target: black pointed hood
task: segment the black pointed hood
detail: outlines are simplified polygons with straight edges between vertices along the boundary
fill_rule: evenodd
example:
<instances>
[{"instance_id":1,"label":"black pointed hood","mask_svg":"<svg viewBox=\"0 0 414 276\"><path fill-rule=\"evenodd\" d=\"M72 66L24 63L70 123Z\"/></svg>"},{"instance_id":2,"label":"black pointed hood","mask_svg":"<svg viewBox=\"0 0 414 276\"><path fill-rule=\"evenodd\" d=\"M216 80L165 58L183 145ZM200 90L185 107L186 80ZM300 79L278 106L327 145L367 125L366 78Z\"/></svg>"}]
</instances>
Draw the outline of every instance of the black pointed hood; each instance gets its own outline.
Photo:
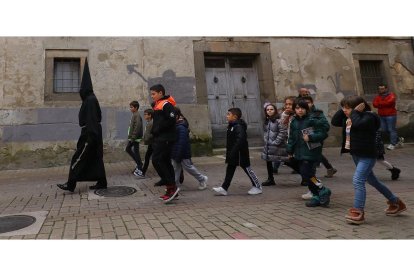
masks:
<instances>
[{"instance_id":1,"label":"black pointed hood","mask_svg":"<svg viewBox=\"0 0 414 276\"><path fill-rule=\"evenodd\" d=\"M79 92L83 102L87 97L88 96L93 93L93 87L90 74L88 63L88 61L86 58L85 62L81 84Z\"/></svg>"}]
</instances>

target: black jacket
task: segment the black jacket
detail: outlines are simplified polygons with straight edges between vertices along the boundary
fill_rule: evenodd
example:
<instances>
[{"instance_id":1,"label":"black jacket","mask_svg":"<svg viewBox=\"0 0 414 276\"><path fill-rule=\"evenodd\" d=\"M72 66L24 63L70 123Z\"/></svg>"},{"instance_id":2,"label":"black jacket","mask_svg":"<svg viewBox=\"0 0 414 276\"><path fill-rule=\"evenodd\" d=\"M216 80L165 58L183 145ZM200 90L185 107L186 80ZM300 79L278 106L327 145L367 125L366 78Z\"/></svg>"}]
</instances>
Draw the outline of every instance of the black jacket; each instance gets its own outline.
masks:
<instances>
[{"instance_id":1,"label":"black jacket","mask_svg":"<svg viewBox=\"0 0 414 276\"><path fill-rule=\"evenodd\" d=\"M249 151L248 147L247 134L247 125L243 119L240 119L236 121L228 124L227 132L226 155L226 162L230 165L238 165L244 167L249 167L250 165Z\"/></svg>"},{"instance_id":2,"label":"black jacket","mask_svg":"<svg viewBox=\"0 0 414 276\"><path fill-rule=\"evenodd\" d=\"M360 112L352 109L350 116L352 123L350 135L350 150L345 150L345 145L346 133L345 135L347 117L342 110L338 110L332 118L331 123L333 126L342 127L342 133L343 135L341 153L349 152L353 155L361 157L373 158L377 158L376 137L376 133L380 126L380 120L377 114L370 112Z\"/></svg>"},{"instance_id":3,"label":"black jacket","mask_svg":"<svg viewBox=\"0 0 414 276\"><path fill-rule=\"evenodd\" d=\"M154 142L159 141L168 141L172 142L176 140L176 130L175 107L174 109L175 104L175 100L170 96L165 96L156 102L153 107L154 111L153 116L153 124L151 132L152 133Z\"/></svg>"}]
</instances>

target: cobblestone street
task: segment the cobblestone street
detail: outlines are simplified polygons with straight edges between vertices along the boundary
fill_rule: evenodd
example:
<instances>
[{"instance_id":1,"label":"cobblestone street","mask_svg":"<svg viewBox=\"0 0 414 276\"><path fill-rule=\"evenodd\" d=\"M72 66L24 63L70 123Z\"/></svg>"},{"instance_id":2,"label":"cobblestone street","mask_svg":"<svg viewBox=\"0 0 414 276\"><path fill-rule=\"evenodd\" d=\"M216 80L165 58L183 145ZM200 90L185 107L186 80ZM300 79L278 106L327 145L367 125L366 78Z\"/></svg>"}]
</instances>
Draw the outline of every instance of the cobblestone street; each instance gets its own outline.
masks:
<instances>
[{"instance_id":1,"label":"cobblestone street","mask_svg":"<svg viewBox=\"0 0 414 276\"><path fill-rule=\"evenodd\" d=\"M375 167L376 174L382 180L399 196L407 203L408 210L398 217L385 217L386 199L368 186L366 210L366 223L359 226L345 224L344 218L347 208L351 207L353 200L352 176L354 168L349 155L339 156L339 148L330 148L323 150L338 172L333 178L323 178L326 171L324 167L318 168L318 176L333 192L330 208L307 208L300 197L307 189L299 185L299 175L291 173L289 167L281 167L279 174L274 176L278 185L264 188L263 194L254 196L247 195L250 184L241 169L237 170L227 197L215 196L210 189L223 181L225 169L223 156L193 158L194 164L209 176L208 189L199 192L198 183L187 173L179 197L173 204L164 205L157 197L164 191L162 187L152 186L158 179L151 165L146 179L138 179L131 174L132 162L126 162L106 164L109 186L127 186L135 188L137 192L127 197L101 197L88 190L88 182L79 183L74 194L57 189L55 184L64 182L67 175L68 167L61 167L32 170L0 171L0 215L26 213L42 211L48 213L38 233L23 235L4 235L0 239L414 239L413 209L414 201L413 171L414 167L412 160L414 146L408 145L402 149L387 152L386 158L402 170L400 180L391 181L389 172L379 165ZM262 182L266 177L265 161L260 160L259 151L251 151L253 167Z\"/></svg>"}]
</instances>

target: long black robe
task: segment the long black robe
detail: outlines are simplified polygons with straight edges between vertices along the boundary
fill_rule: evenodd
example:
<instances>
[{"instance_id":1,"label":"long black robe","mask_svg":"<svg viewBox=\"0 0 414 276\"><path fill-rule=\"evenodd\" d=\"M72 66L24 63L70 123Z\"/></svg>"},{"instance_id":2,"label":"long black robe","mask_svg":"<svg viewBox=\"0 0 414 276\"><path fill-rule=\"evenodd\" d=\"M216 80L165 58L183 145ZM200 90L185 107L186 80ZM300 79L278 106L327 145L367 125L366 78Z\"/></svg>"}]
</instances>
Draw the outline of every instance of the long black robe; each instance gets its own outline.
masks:
<instances>
[{"instance_id":1,"label":"long black robe","mask_svg":"<svg viewBox=\"0 0 414 276\"><path fill-rule=\"evenodd\" d=\"M80 91L80 96L82 100L82 104L79 113L79 124L82 129L77 144L77 149L71 160L69 175L68 180L68 185L72 187L75 186L77 181L98 181L99 186L107 186L105 169L103 161L103 145L101 121L102 117L99 103L93 91L92 85L89 73L89 68L86 63Z\"/></svg>"},{"instance_id":2,"label":"long black robe","mask_svg":"<svg viewBox=\"0 0 414 276\"><path fill-rule=\"evenodd\" d=\"M105 170L103 160L103 145L101 121L101 111L98 100L92 92L83 102L79 114L79 124L82 129L77 145L77 149L72 159L70 167L69 178L70 182L83 181L91 181L106 180Z\"/></svg>"}]
</instances>

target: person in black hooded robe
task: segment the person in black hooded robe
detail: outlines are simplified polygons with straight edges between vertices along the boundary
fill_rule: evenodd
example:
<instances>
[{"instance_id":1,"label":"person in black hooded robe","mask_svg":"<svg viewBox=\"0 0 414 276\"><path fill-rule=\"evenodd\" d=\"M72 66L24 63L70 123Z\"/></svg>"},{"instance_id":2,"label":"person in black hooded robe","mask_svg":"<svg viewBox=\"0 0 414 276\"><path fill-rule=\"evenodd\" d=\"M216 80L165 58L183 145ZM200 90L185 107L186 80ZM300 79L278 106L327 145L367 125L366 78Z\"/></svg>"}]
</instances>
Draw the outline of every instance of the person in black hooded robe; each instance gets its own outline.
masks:
<instances>
[{"instance_id":1,"label":"person in black hooded robe","mask_svg":"<svg viewBox=\"0 0 414 276\"><path fill-rule=\"evenodd\" d=\"M82 104L79 113L79 124L81 128L81 134L77 143L77 148L72 158L69 171L68 181L64 184L56 184L61 189L73 192L78 181L98 181L95 185L88 187L91 189L107 189L107 183L105 169L103 161L103 145L101 121L102 117L99 103L94 93L87 60L86 60L79 93L82 100Z\"/></svg>"}]
</instances>

